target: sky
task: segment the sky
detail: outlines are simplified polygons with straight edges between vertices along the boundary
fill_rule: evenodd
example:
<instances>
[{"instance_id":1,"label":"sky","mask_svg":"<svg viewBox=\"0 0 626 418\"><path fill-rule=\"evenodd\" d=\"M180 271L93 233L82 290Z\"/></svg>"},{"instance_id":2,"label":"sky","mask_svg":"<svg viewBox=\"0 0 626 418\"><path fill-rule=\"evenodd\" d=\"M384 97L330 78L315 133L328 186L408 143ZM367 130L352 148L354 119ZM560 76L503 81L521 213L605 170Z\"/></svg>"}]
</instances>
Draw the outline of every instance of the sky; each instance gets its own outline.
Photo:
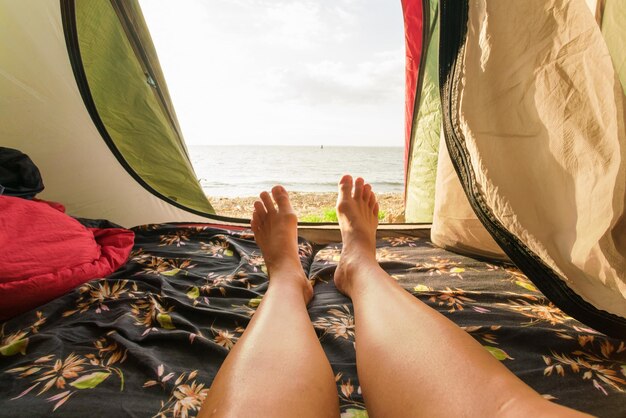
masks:
<instances>
[{"instance_id":1,"label":"sky","mask_svg":"<svg viewBox=\"0 0 626 418\"><path fill-rule=\"evenodd\" d=\"M248 144L283 145L402 146L404 139L404 38L400 0L139 0L151 33L186 142L190 145L236 145Z\"/></svg>"}]
</instances>

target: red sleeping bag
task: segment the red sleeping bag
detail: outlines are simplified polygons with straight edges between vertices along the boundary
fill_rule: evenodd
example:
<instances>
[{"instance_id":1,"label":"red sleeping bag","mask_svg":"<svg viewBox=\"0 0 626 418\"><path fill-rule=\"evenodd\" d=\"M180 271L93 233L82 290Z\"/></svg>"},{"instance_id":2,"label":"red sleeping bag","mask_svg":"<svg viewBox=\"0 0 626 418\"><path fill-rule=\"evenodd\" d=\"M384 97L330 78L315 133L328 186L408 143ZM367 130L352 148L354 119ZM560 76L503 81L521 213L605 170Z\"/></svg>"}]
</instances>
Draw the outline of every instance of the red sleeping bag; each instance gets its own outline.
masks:
<instances>
[{"instance_id":1,"label":"red sleeping bag","mask_svg":"<svg viewBox=\"0 0 626 418\"><path fill-rule=\"evenodd\" d=\"M63 206L40 201L32 201L16 197L0 196L0 321L29 310L64 294L87 281L109 275L126 262L134 242L134 232L124 229L109 229L87 228L63 212Z\"/></svg>"}]
</instances>

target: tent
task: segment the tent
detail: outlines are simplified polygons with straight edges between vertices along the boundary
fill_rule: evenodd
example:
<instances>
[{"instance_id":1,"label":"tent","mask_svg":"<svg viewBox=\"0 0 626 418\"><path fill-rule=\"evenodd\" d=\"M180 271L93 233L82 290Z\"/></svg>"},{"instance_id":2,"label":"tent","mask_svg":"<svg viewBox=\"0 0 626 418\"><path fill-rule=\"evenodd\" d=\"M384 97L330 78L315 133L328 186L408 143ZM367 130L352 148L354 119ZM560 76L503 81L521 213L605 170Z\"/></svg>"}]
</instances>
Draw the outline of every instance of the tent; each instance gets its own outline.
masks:
<instances>
[{"instance_id":1,"label":"tent","mask_svg":"<svg viewBox=\"0 0 626 418\"><path fill-rule=\"evenodd\" d=\"M512 260L565 312L609 335L626 335L626 136L624 130L624 94L626 83L625 33L620 24L626 16L626 6L618 0L594 1L520 0L506 1L403 0L407 51L406 138L406 218L411 223L432 223L432 241L445 248L480 256ZM46 187L42 198L63 202L71 215L92 218L106 218L126 226L169 221L228 222L214 214L195 177L148 30L137 1L0 1L0 37L11 39L0 46L0 135L2 145L23 150L40 166Z\"/></svg>"},{"instance_id":2,"label":"tent","mask_svg":"<svg viewBox=\"0 0 626 418\"><path fill-rule=\"evenodd\" d=\"M12 42L4 42L0 54L2 76L0 83L3 105L1 135L5 146L21 149L30 156L40 168L47 189L41 198L64 202L70 214L93 218L106 218L124 225L177 220L201 221L214 212L204 195L193 171L149 33L137 2L77 2L71 1L21 2L3 1L0 17L1 37Z\"/></svg>"},{"instance_id":3,"label":"tent","mask_svg":"<svg viewBox=\"0 0 626 418\"><path fill-rule=\"evenodd\" d=\"M406 204L407 220L426 220L432 215L431 240L439 246L475 255L513 260L557 306L572 316L608 334L626 336L626 215L626 140L624 128L624 94L626 87L624 48L626 36L619 24L626 15L626 5L617 1L582 1L432 2L404 2L407 43L407 86L416 86L415 91L407 89L407 157Z\"/></svg>"}]
</instances>

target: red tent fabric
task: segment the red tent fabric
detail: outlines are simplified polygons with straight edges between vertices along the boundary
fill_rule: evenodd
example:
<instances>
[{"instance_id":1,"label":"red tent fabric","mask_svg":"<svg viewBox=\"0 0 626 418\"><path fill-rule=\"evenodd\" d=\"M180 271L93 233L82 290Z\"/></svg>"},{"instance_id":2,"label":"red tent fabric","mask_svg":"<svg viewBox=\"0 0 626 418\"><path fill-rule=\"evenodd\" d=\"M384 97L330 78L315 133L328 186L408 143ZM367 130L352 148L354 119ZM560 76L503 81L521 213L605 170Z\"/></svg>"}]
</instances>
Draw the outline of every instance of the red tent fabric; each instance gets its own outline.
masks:
<instances>
[{"instance_id":1,"label":"red tent fabric","mask_svg":"<svg viewBox=\"0 0 626 418\"><path fill-rule=\"evenodd\" d=\"M416 93L423 43L423 0L402 0L402 4L404 20L405 34L406 62L406 79L405 118L405 160L404 164L405 172L405 185L407 180L409 154L411 138L411 132L415 106Z\"/></svg>"}]
</instances>

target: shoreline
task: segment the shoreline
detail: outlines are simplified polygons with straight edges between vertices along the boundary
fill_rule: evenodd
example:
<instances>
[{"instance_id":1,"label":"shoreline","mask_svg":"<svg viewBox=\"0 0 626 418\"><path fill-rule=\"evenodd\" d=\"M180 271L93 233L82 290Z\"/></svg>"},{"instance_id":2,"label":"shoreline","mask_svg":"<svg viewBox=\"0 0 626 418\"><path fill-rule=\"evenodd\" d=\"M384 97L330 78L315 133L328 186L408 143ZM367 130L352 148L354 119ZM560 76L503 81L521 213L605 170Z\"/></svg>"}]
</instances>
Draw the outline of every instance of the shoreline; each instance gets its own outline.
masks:
<instances>
[{"instance_id":1,"label":"shoreline","mask_svg":"<svg viewBox=\"0 0 626 418\"><path fill-rule=\"evenodd\" d=\"M336 222L332 218L337 197L337 192L289 192L289 197L293 207L297 214L300 221L307 222ZM225 197L213 196L206 196L218 215L232 217L249 219L252 213L254 201L258 200L258 196ZM404 222L404 203L402 193L381 193L377 195L382 216L379 223L399 223Z\"/></svg>"}]
</instances>

